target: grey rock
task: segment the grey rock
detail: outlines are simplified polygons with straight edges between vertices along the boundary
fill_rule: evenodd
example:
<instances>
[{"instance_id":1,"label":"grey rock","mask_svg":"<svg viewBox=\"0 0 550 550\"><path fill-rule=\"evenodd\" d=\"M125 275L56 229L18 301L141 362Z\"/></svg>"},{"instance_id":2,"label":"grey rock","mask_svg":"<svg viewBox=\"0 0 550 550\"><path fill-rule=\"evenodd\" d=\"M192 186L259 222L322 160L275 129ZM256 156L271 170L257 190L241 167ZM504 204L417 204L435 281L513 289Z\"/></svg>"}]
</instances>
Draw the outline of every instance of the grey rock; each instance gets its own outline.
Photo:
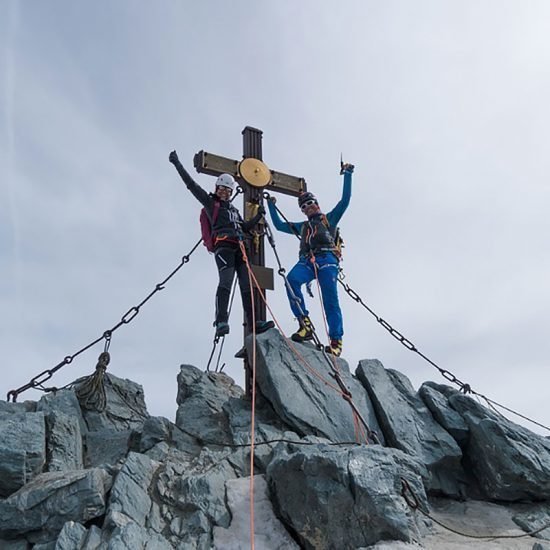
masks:
<instances>
[{"instance_id":1,"label":"grey rock","mask_svg":"<svg viewBox=\"0 0 550 550\"><path fill-rule=\"evenodd\" d=\"M162 521L168 525L173 537L178 537L188 545L192 543L193 539L202 541L198 547L210 548L212 526L217 525L227 527L230 522L230 514L227 508L225 498L225 482L238 476L228 456L232 451L211 451L205 448L199 457L189 461L186 454L184 460L166 460L155 477L152 494L159 503Z\"/></svg>"},{"instance_id":2,"label":"grey rock","mask_svg":"<svg viewBox=\"0 0 550 550\"><path fill-rule=\"evenodd\" d=\"M550 440L526 429L489 410L465 395L457 394L449 398L450 405L463 416L469 428L469 442L464 452L472 471L485 495L490 499L506 501L533 500L550 500Z\"/></svg>"},{"instance_id":3,"label":"grey rock","mask_svg":"<svg viewBox=\"0 0 550 550\"><path fill-rule=\"evenodd\" d=\"M82 408L82 412L88 431L94 431L107 429L121 431L136 430L140 431L145 420L149 417L144 398L143 386L129 380L119 378L111 374L106 374L104 378L104 386L106 398L106 409L102 412Z\"/></svg>"},{"instance_id":4,"label":"grey rock","mask_svg":"<svg viewBox=\"0 0 550 550\"><path fill-rule=\"evenodd\" d=\"M173 546L163 537L159 534L151 530L130 521L123 526L116 528L106 546L106 550L173 550Z\"/></svg>"},{"instance_id":5,"label":"grey rock","mask_svg":"<svg viewBox=\"0 0 550 550\"><path fill-rule=\"evenodd\" d=\"M402 496L402 478L406 479L422 505L426 507L426 497L422 482L423 467L407 455L398 450L372 445L359 447L304 447L289 455L285 452L276 455L268 467L267 476L273 498L280 518L300 539L301 546L307 549L327 548L350 549L374 544L381 540L397 540L409 542L420 538L415 518Z\"/></svg>"},{"instance_id":6,"label":"grey rock","mask_svg":"<svg viewBox=\"0 0 550 550\"><path fill-rule=\"evenodd\" d=\"M54 541L52 542L40 543L33 546L33 550L55 550L56 546L56 542Z\"/></svg>"},{"instance_id":7,"label":"grey rock","mask_svg":"<svg viewBox=\"0 0 550 550\"><path fill-rule=\"evenodd\" d=\"M461 448L468 442L468 427L462 416L451 407L448 400L449 392L444 393L439 389L442 387L427 381L420 387L418 394L424 402L432 414L434 418L457 442ZM453 392L449 395L453 395L459 392L446 387Z\"/></svg>"},{"instance_id":8,"label":"grey rock","mask_svg":"<svg viewBox=\"0 0 550 550\"><path fill-rule=\"evenodd\" d=\"M229 528L214 527L214 532L212 548L220 550L240 550L250 537L250 479L246 477L227 481L226 485L227 497L227 503L231 513L232 520ZM299 548L279 520L275 516L272 505L268 497L267 484L263 475L254 477L254 506L255 526L254 533L255 547L272 550L291 550Z\"/></svg>"},{"instance_id":9,"label":"grey rock","mask_svg":"<svg viewBox=\"0 0 550 550\"><path fill-rule=\"evenodd\" d=\"M178 387L177 402L179 406L176 415L176 425L181 428L183 432L208 444L212 443L222 445L230 442L228 420L222 406L231 398L237 398L243 396L243 390L235 384L231 378L223 373L205 373L190 365L181 365L178 377Z\"/></svg>"},{"instance_id":10,"label":"grey rock","mask_svg":"<svg viewBox=\"0 0 550 550\"><path fill-rule=\"evenodd\" d=\"M47 439L47 461L46 470L53 471L78 470L83 468L83 453L82 440L79 419L58 411L52 411L46 415Z\"/></svg>"},{"instance_id":11,"label":"grey rock","mask_svg":"<svg viewBox=\"0 0 550 550\"><path fill-rule=\"evenodd\" d=\"M97 526L93 525L88 529L87 535L82 544L81 550L99 550L102 544L102 531Z\"/></svg>"},{"instance_id":12,"label":"grey rock","mask_svg":"<svg viewBox=\"0 0 550 550\"><path fill-rule=\"evenodd\" d=\"M146 452L158 443L163 441L176 448L197 457L200 452L201 447L193 436L187 434L182 429L165 418L161 417L150 417L144 423L139 446L140 452Z\"/></svg>"},{"instance_id":13,"label":"grey rock","mask_svg":"<svg viewBox=\"0 0 550 550\"><path fill-rule=\"evenodd\" d=\"M45 464L46 456L46 433L44 416L42 412L31 412L27 413L0 413L0 497L8 496L21 487L35 476L41 472Z\"/></svg>"},{"instance_id":14,"label":"grey rock","mask_svg":"<svg viewBox=\"0 0 550 550\"><path fill-rule=\"evenodd\" d=\"M534 543L532 550L550 550L550 547L547 545L543 544L536 542L538 543Z\"/></svg>"},{"instance_id":15,"label":"grey rock","mask_svg":"<svg viewBox=\"0 0 550 550\"><path fill-rule=\"evenodd\" d=\"M539 506L526 512L515 514L512 519L520 528L529 533L537 531L539 531L533 535L534 537L550 541L550 503L546 506ZM541 531L537 530L542 529Z\"/></svg>"},{"instance_id":16,"label":"grey rock","mask_svg":"<svg viewBox=\"0 0 550 550\"><path fill-rule=\"evenodd\" d=\"M71 550L80 549L82 544L86 537L87 531L85 527L79 523L69 521L63 526L55 545L55 550Z\"/></svg>"},{"instance_id":17,"label":"grey rock","mask_svg":"<svg viewBox=\"0 0 550 550\"><path fill-rule=\"evenodd\" d=\"M301 436L310 435L325 437L334 442L352 442L356 440L352 411L349 403L342 396L336 382L332 377L332 369L323 353L311 346L298 344L285 340L276 329L272 329L256 337L257 367L257 384L263 397L267 399L282 421ZM342 380L353 396L353 402L371 430L377 433L382 443L384 442L371 402L364 388L350 373L347 363L341 359L335 359ZM250 337L246 339L249 355L252 342Z\"/></svg>"},{"instance_id":18,"label":"grey rock","mask_svg":"<svg viewBox=\"0 0 550 550\"><path fill-rule=\"evenodd\" d=\"M89 520L103 515L105 511L105 495L110 488L111 478L104 470L97 469L69 472L51 472L40 474L16 493L0 503L0 537L13 538L26 534L28 539L38 543L54 539L67 521L73 521L84 523Z\"/></svg>"},{"instance_id":19,"label":"grey rock","mask_svg":"<svg viewBox=\"0 0 550 550\"><path fill-rule=\"evenodd\" d=\"M122 468L116 477L111 490L105 524L107 528L117 525L116 514L122 514L139 525L145 525L151 509L152 502L149 496L149 487L156 470L161 466L144 455L136 453L130 453Z\"/></svg>"},{"instance_id":20,"label":"grey rock","mask_svg":"<svg viewBox=\"0 0 550 550\"><path fill-rule=\"evenodd\" d=\"M37 404L33 401L15 402L8 402L0 399L0 413L19 413L36 412L36 408Z\"/></svg>"},{"instance_id":21,"label":"grey rock","mask_svg":"<svg viewBox=\"0 0 550 550\"><path fill-rule=\"evenodd\" d=\"M85 437L85 463L86 467L96 467L106 465L113 465L125 458L131 450L137 450L140 435L132 430L124 430L103 429L98 431L88 432Z\"/></svg>"},{"instance_id":22,"label":"grey rock","mask_svg":"<svg viewBox=\"0 0 550 550\"><path fill-rule=\"evenodd\" d=\"M36 405L36 410L43 412L45 416L53 412L62 413L75 419L77 419L79 424L81 433L85 433L87 428L83 418L80 405L73 389L66 389L50 393L45 394Z\"/></svg>"},{"instance_id":23,"label":"grey rock","mask_svg":"<svg viewBox=\"0 0 550 550\"><path fill-rule=\"evenodd\" d=\"M431 475L425 482L428 491L433 494L441 494L453 497L463 497L466 490L466 477L461 464L462 452L457 443L446 430L435 421L430 411L418 396L407 378L399 372L385 369L378 360L361 360L357 370L357 375L368 391L374 405L388 444L413 456L426 465Z\"/></svg>"}]
</instances>

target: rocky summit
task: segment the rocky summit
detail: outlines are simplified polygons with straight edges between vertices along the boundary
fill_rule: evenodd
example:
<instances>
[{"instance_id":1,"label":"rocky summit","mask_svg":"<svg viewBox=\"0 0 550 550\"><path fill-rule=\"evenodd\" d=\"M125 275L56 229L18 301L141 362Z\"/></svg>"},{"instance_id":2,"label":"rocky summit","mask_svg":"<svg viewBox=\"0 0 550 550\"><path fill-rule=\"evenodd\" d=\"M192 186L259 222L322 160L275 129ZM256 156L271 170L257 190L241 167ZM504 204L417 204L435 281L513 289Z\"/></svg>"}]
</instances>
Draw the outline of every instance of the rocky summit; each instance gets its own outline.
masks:
<instances>
[{"instance_id":1,"label":"rocky summit","mask_svg":"<svg viewBox=\"0 0 550 550\"><path fill-rule=\"evenodd\" d=\"M144 550L239 549L252 547L251 525L254 545L258 549L430 549L487 548L550 550L550 440L515 424L452 387L427 381L417 392L403 373L385 367L376 359L364 359L352 373L345 360L330 358L311 345L294 344L272 329L246 344L250 362L255 351L256 399L253 436L251 402L233 380L223 373L203 372L191 365L182 365L177 376L178 389L176 422L148 415L141 386L108 373L95 388L104 392L104 408L79 397L78 384L73 389L48 393L39 402L0 403L0 550Z\"/></svg>"}]
</instances>

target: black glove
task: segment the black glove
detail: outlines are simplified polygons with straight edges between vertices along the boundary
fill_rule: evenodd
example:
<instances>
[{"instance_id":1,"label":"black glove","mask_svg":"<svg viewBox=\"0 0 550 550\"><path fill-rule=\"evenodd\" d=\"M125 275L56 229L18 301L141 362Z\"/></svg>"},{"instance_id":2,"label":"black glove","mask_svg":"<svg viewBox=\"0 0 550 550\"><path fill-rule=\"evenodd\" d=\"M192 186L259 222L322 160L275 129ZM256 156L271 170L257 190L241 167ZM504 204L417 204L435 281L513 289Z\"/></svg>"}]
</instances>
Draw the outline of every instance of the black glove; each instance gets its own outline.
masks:
<instances>
[{"instance_id":1,"label":"black glove","mask_svg":"<svg viewBox=\"0 0 550 550\"><path fill-rule=\"evenodd\" d=\"M351 173L349 174L353 173L354 169L354 165L349 163L345 163L347 164L343 164L341 168L341 174L343 174L346 172Z\"/></svg>"},{"instance_id":2,"label":"black glove","mask_svg":"<svg viewBox=\"0 0 550 550\"><path fill-rule=\"evenodd\" d=\"M173 164L175 164L179 163L179 159L177 154L175 150L169 154L169 162Z\"/></svg>"}]
</instances>

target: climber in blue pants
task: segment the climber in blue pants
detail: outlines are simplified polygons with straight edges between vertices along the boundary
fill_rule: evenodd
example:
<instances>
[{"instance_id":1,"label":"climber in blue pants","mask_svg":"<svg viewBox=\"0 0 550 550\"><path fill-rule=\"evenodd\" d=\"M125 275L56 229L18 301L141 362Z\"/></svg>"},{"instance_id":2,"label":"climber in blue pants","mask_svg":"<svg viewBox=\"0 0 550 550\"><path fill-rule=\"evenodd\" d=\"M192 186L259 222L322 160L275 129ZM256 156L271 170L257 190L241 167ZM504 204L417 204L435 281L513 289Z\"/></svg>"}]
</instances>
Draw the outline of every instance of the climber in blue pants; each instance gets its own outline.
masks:
<instances>
[{"instance_id":1,"label":"climber in blue pants","mask_svg":"<svg viewBox=\"0 0 550 550\"><path fill-rule=\"evenodd\" d=\"M323 304L329 330L330 344L325 348L327 352L337 356L341 355L343 343L343 320L338 298L337 286L340 255L340 242L337 225L349 204L351 196L352 175L354 168L352 164L343 164L342 169L343 177L343 192L342 197L335 207L327 214L323 214L314 195L309 192L302 193L297 200L302 212L307 216L307 220L302 222L286 222L280 216L272 198L268 203L271 218L276 229L286 233L294 233L300 236L299 262L289 271L287 293L292 311L299 323L299 330L291 336L292 340L301 342L313 339L313 328L301 289L303 285L311 282L317 276L323 300Z\"/></svg>"}]
</instances>

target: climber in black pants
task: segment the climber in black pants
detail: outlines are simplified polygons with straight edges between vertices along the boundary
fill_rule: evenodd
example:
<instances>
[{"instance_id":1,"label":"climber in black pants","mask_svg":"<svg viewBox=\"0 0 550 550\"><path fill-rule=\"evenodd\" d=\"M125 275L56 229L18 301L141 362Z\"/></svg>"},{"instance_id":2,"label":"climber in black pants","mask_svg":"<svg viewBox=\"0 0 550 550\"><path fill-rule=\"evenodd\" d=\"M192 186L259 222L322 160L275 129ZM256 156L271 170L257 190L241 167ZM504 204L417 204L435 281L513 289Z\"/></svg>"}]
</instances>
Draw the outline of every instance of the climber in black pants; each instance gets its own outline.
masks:
<instances>
[{"instance_id":1,"label":"climber in black pants","mask_svg":"<svg viewBox=\"0 0 550 550\"><path fill-rule=\"evenodd\" d=\"M212 248L219 274L219 282L216 294L216 337L224 336L229 333L228 310L232 284L236 273L241 293L241 296L247 324L251 324L253 319L252 306L252 295L247 268L240 245L246 233L254 227L266 212L261 206L258 212L251 220L244 222L237 208L229 201L235 185L235 179L229 174L222 174L217 178L215 186L215 193L208 193L197 184L181 164L175 150L169 154L169 161L174 165L180 176L190 191L204 207L206 214L211 222L212 240ZM273 321L257 321L255 325L255 333L261 333L274 326Z\"/></svg>"}]
</instances>

